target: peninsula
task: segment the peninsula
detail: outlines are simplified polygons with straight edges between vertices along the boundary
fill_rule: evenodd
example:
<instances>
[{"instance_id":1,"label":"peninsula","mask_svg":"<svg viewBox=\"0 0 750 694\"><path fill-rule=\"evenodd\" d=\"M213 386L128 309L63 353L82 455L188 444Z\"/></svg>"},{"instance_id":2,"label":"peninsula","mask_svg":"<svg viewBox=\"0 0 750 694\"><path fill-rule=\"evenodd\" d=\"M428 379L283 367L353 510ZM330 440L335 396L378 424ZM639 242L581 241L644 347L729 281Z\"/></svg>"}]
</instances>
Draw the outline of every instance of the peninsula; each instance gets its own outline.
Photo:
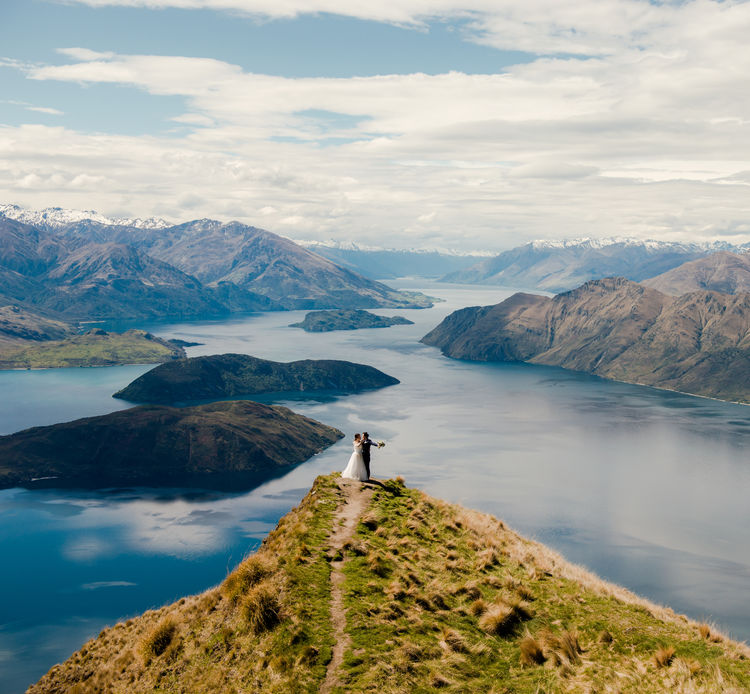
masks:
<instances>
[{"instance_id":1,"label":"peninsula","mask_svg":"<svg viewBox=\"0 0 750 694\"><path fill-rule=\"evenodd\" d=\"M185 408L145 406L50 426L36 427L0 438L0 488L19 486L75 487L92 488L128 485L159 486L200 486L206 488L248 489L306 460L344 436L340 431L281 407L246 401L231 401Z\"/></svg>"},{"instance_id":2,"label":"peninsula","mask_svg":"<svg viewBox=\"0 0 750 694\"><path fill-rule=\"evenodd\" d=\"M52 694L76 691L140 692L151 691L214 692L432 692L619 692L623 694L690 692L738 692L750 689L750 648L732 641L707 624L698 624L594 576L544 546L523 538L493 517L440 501L394 480L366 486L331 475L318 478L302 502L281 520L257 553L244 560L216 587L105 628L62 664L57 665L28 690L29 694Z\"/></svg>"},{"instance_id":3,"label":"peninsula","mask_svg":"<svg viewBox=\"0 0 750 694\"><path fill-rule=\"evenodd\" d=\"M0 369L51 368L105 366L160 363L170 360L184 358L186 354L182 346L175 342L161 339L145 331L132 329L122 333L109 332L96 328L79 335L70 335L60 340L37 341L33 340L21 340L10 343L0 343Z\"/></svg>"},{"instance_id":4,"label":"peninsula","mask_svg":"<svg viewBox=\"0 0 750 694\"><path fill-rule=\"evenodd\" d=\"M710 291L698 291L672 297L623 278L609 278L588 282L576 289L553 297L519 293L494 306L465 308L449 315L433 330L422 338L423 343L438 347L449 357L479 361L518 361L559 366L617 380L743 403L750 403L750 293L731 295Z\"/></svg>"},{"instance_id":5,"label":"peninsula","mask_svg":"<svg viewBox=\"0 0 750 694\"><path fill-rule=\"evenodd\" d=\"M112 397L132 402L171 403L234 397L263 393L355 392L398 384L398 380L371 366L336 360L303 360L285 363L266 360L242 354L224 354L189 358L162 364L142 375Z\"/></svg>"},{"instance_id":6,"label":"peninsula","mask_svg":"<svg viewBox=\"0 0 750 694\"><path fill-rule=\"evenodd\" d=\"M341 330L351 330L371 328L385 328L397 325L412 325L414 322L401 316L381 316L361 309L345 310L325 310L309 312L301 322L290 324L290 327L299 327L308 332L325 332Z\"/></svg>"}]
</instances>

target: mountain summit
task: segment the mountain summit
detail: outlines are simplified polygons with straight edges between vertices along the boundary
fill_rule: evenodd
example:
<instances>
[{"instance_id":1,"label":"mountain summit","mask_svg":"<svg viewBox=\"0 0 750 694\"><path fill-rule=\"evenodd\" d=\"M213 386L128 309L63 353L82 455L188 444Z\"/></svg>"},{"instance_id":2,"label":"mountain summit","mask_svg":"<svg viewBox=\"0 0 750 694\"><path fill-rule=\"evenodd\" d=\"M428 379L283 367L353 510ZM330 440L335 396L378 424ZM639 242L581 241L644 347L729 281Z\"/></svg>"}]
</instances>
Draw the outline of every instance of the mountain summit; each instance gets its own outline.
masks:
<instances>
[{"instance_id":1,"label":"mountain summit","mask_svg":"<svg viewBox=\"0 0 750 694\"><path fill-rule=\"evenodd\" d=\"M277 524L258 552L240 563L219 586L104 629L61 665L57 665L27 691L31 694L54 694L77 691L138 692L154 691L283 694L309 692L514 692L528 694L539 692L740 692L750 687L750 649L731 641L704 624L698 624L595 577L540 544L524 539L495 518L434 499L395 480L364 486L332 475L318 478L304 500Z\"/></svg>"}]
</instances>

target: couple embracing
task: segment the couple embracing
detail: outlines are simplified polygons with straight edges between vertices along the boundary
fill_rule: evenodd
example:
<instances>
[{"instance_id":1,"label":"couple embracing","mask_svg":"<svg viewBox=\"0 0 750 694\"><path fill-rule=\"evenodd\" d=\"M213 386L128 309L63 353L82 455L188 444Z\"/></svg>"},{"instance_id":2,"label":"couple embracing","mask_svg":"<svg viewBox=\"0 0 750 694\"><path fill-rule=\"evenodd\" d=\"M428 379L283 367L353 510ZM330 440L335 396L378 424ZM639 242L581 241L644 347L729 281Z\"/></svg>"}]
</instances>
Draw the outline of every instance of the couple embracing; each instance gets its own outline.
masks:
<instances>
[{"instance_id":1,"label":"couple embracing","mask_svg":"<svg viewBox=\"0 0 750 694\"><path fill-rule=\"evenodd\" d=\"M370 479L370 450L372 446L381 447L384 445L382 442L376 443L370 439L368 433L364 432L360 437L359 433L355 434L353 444L353 452L346 467L342 473L342 478L352 479L360 481L366 481Z\"/></svg>"}]
</instances>

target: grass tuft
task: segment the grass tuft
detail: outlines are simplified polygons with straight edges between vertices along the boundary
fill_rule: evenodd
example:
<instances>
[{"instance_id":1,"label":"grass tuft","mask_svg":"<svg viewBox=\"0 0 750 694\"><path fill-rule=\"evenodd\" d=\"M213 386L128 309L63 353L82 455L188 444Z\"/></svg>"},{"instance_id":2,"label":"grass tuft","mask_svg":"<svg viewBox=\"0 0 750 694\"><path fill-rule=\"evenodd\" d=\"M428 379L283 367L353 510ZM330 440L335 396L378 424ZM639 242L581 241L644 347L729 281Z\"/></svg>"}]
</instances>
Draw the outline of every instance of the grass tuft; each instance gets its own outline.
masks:
<instances>
[{"instance_id":1,"label":"grass tuft","mask_svg":"<svg viewBox=\"0 0 750 694\"><path fill-rule=\"evenodd\" d=\"M154 629L141 643L141 651L147 660L162 655L171 644L176 632L176 623L171 619L165 619L157 625Z\"/></svg>"},{"instance_id":2,"label":"grass tuft","mask_svg":"<svg viewBox=\"0 0 750 694\"><path fill-rule=\"evenodd\" d=\"M670 666L674 659L675 653L674 647L670 646L665 646L657 650L653 657L653 661L657 668L665 668Z\"/></svg>"},{"instance_id":3,"label":"grass tuft","mask_svg":"<svg viewBox=\"0 0 750 694\"><path fill-rule=\"evenodd\" d=\"M252 556L240 564L237 568L228 575L221 587L223 593L232 603L236 603L245 593L261 581L271 573L270 567L262 560L256 556Z\"/></svg>"},{"instance_id":4,"label":"grass tuft","mask_svg":"<svg viewBox=\"0 0 750 694\"><path fill-rule=\"evenodd\" d=\"M528 605L522 602L507 602L503 600L499 600L489 608L479 619L479 627L488 634L498 636L502 636L510 634L520 622L530 618L531 614Z\"/></svg>"},{"instance_id":5,"label":"grass tuft","mask_svg":"<svg viewBox=\"0 0 750 694\"><path fill-rule=\"evenodd\" d=\"M543 664L546 660L541 644L532 636L528 634L520 641L520 663L523 667Z\"/></svg>"},{"instance_id":6,"label":"grass tuft","mask_svg":"<svg viewBox=\"0 0 750 694\"><path fill-rule=\"evenodd\" d=\"M281 606L275 592L267 585L259 585L251 590L242 602L242 613L244 618L255 633L261 633L273 629L280 621Z\"/></svg>"},{"instance_id":7,"label":"grass tuft","mask_svg":"<svg viewBox=\"0 0 750 694\"><path fill-rule=\"evenodd\" d=\"M549 631L544 631L540 636L545 656L557 666L569 666L579 662L582 651L576 634L568 629L559 634L555 634Z\"/></svg>"}]
</instances>

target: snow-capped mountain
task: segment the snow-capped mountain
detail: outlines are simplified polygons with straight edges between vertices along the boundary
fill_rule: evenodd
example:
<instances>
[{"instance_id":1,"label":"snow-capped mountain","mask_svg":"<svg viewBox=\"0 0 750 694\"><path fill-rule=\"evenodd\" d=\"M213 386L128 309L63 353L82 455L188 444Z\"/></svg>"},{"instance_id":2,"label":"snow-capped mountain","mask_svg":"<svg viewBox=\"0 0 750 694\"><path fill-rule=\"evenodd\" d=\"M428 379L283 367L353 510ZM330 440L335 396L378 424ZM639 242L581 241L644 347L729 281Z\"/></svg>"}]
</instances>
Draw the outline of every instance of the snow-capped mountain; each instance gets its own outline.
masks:
<instances>
[{"instance_id":1,"label":"snow-capped mountain","mask_svg":"<svg viewBox=\"0 0 750 694\"><path fill-rule=\"evenodd\" d=\"M152 217L148 218L129 218L125 217L113 218L107 217L92 210L75 210L56 207L52 207L41 210L29 210L13 204L0 204L0 215L27 224L38 227L57 230L66 226L84 221L92 221L103 225L114 226L128 226L143 229L160 229L173 225L164 219Z\"/></svg>"},{"instance_id":2,"label":"snow-capped mountain","mask_svg":"<svg viewBox=\"0 0 750 694\"><path fill-rule=\"evenodd\" d=\"M725 242L687 243L621 237L604 239L544 240L533 241L504 252L493 258L484 260L468 268L442 276L443 281L451 282L489 284L528 289L539 289L555 293L572 289L590 280L620 276L637 282L659 275L684 263L702 258L718 251L747 252L748 246L734 246Z\"/></svg>"},{"instance_id":3,"label":"snow-capped mountain","mask_svg":"<svg viewBox=\"0 0 750 694\"><path fill-rule=\"evenodd\" d=\"M542 239L530 241L528 245L535 250L552 249L602 249L613 246L629 247L633 248L637 247L649 250L660 251L671 249L677 249L685 251L715 251L724 250L739 252L744 246L735 246L724 241L700 242L663 241L652 239L642 239L630 237L615 237L601 238L581 237L574 239Z\"/></svg>"}]
</instances>

